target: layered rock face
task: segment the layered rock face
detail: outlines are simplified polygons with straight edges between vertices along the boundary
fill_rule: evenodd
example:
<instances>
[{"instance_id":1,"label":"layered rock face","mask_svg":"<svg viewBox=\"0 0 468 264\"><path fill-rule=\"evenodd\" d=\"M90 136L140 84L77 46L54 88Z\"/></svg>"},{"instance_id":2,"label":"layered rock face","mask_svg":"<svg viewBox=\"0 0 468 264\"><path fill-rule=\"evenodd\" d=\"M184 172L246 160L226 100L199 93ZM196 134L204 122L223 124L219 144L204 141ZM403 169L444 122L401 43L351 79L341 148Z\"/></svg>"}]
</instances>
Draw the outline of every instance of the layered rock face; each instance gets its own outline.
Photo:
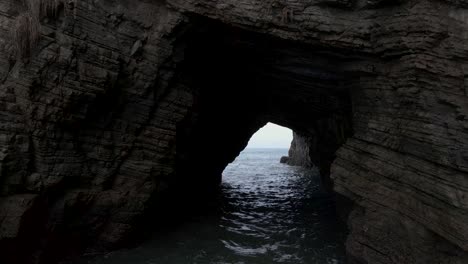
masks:
<instances>
[{"instance_id":1,"label":"layered rock face","mask_svg":"<svg viewBox=\"0 0 468 264\"><path fill-rule=\"evenodd\" d=\"M349 233L347 248L351 263L468 263L468 50L468 2L461 0L382 1L376 0L242 1L184 0L95 0L55 1L56 6L48 11L34 12L23 1L0 0L0 259L1 263L54 263L66 256L112 249L134 237L149 216L159 219L170 218L163 206L183 210L183 202L214 189L220 181L223 169L245 146L250 136L268 121L289 127L302 136L295 148L308 149L311 163L320 167L323 177L335 191L353 201L353 209L348 219ZM38 36L21 34L34 32L32 22L37 21Z\"/></svg>"},{"instance_id":2,"label":"layered rock face","mask_svg":"<svg viewBox=\"0 0 468 264\"><path fill-rule=\"evenodd\" d=\"M310 151L309 147L313 144L308 140L312 137L304 136L300 135L295 132L293 134L293 140L289 149L288 156L281 160L282 163L286 163L289 165L296 166L309 167L313 166L310 155Z\"/></svg>"}]
</instances>

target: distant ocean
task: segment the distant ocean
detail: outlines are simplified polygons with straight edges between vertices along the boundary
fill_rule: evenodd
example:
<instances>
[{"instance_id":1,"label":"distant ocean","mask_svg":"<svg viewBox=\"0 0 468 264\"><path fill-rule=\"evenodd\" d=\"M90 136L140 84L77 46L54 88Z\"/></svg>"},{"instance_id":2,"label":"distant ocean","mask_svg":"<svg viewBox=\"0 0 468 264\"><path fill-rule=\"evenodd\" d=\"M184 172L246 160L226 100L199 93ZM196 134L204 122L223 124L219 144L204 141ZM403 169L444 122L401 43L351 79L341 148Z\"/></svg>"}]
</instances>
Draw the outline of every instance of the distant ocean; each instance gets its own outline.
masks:
<instances>
[{"instance_id":1,"label":"distant ocean","mask_svg":"<svg viewBox=\"0 0 468 264\"><path fill-rule=\"evenodd\" d=\"M287 155L287 149L246 149L240 155L223 173L222 200L218 213L187 222L163 236L159 236L146 242L137 248L114 252L98 258L85 260L78 263L109 264L183 264L189 263L212 264L249 264L269 264L273 263L312 264L345 263L345 251L344 247L345 231L342 223L338 223L333 203L329 196L321 190L318 172L290 166L278 163L281 157Z\"/></svg>"}]
</instances>

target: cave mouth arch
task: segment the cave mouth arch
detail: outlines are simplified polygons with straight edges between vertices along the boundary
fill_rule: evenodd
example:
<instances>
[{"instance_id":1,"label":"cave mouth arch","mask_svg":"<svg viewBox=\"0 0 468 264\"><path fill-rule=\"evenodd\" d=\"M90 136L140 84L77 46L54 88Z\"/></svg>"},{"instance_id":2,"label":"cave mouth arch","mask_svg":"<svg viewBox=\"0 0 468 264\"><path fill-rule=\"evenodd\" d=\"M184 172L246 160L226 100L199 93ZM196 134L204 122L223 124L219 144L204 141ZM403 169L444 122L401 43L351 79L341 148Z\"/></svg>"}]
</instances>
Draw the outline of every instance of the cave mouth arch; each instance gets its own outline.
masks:
<instances>
[{"instance_id":1,"label":"cave mouth arch","mask_svg":"<svg viewBox=\"0 0 468 264\"><path fill-rule=\"evenodd\" d=\"M339 213L340 228L346 229L344 223L351 206L348 200L332 191L333 184L330 175L330 168L337 150L352 134L352 88L359 76L346 71L344 67L362 59L353 53L298 43L277 38L205 19L193 24L178 41L176 51L183 59L177 67L177 81L173 84L192 95L193 101L189 114L177 125L176 154L176 177L167 185L175 188L171 197L180 204L175 208L188 208L180 211L199 213L194 209L200 205L205 206L213 202L213 195L220 195L223 179L223 172L247 146L250 139L257 131L268 123L272 123L291 129L295 135L290 149L289 164L303 166L315 166L318 170L322 188L333 197L333 210ZM280 164L280 156L276 162Z\"/></svg>"},{"instance_id":2,"label":"cave mouth arch","mask_svg":"<svg viewBox=\"0 0 468 264\"><path fill-rule=\"evenodd\" d=\"M231 26L203 18L194 18L195 23L179 39L176 51L184 56L178 68L177 84L193 95L193 104L189 114L177 127L177 186L186 185L188 190L211 190L220 184L222 172L239 154L243 150L254 133L269 122L292 129L295 135L296 141L307 147L311 163L320 168L323 180L331 191L330 168L336 151L352 133L352 115L351 90L358 76L343 69L352 62L362 60L361 55L308 44L299 43Z\"/></svg>"}]
</instances>

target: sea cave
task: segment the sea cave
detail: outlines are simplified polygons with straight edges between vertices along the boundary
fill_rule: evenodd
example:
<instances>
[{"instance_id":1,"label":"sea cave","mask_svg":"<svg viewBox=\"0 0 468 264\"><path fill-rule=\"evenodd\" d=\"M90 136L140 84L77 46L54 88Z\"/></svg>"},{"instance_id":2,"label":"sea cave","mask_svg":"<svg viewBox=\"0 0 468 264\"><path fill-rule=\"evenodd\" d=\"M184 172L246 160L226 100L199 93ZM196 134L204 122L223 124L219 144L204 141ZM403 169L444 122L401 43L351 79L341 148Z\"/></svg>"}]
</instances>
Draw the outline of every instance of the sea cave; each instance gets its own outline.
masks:
<instances>
[{"instance_id":1,"label":"sea cave","mask_svg":"<svg viewBox=\"0 0 468 264\"><path fill-rule=\"evenodd\" d=\"M149 227L161 230L197 213L198 205L210 203L219 192L225 170L245 148L252 135L269 122L291 129L295 135L284 163L309 171L314 170L337 215L347 238L342 242L348 264L446 263L459 264L468 262L468 45L468 3L464 0L307 0L248 0L244 1L222 0L122 0L24 1L0 0L0 262L8 264L52 264L79 259L87 255L99 255L140 244Z\"/></svg>"}]
</instances>

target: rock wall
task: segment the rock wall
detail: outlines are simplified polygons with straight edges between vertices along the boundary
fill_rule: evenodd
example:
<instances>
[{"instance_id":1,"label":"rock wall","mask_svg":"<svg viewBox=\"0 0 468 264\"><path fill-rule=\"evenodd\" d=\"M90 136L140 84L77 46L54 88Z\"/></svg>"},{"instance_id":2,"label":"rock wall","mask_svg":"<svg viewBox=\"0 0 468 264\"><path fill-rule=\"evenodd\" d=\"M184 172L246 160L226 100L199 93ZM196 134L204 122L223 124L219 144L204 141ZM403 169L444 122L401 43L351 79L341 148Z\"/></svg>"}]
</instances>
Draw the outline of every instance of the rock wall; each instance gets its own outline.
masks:
<instances>
[{"instance_id":1,"label":"rock wall","mask_svg":"<svg viewBox=\"0 0 468 264\"><path fill-rule=\"evenodd\" d=\"M99 250L117 245L122 237L127 237L137 228L138 218L146 209L153 193L165 188L164 179L173 174L173 163L168 162L175 154L174 137L177 123L189 109L192 99L191 91L180 85L176 87L170 83L178 60L173 36L169 35L184 21L179 13L169 11L165 4L157 1L77 1L75 6L61 6L58 19L42 18L41 37L30 58L16 58L13 38L17 17L23 9L21 1L2 1L0 3L0 94L1 122L0 179L1 183L0 214L0 258L2 263L54 263L59 257L81 254L82 250L89 247Z\"/></svg>"},{"instance_id":2,"label":"rock wall","mask_svg":"<svg viewBox=\"0 0 468 264\"><path fill-rule=\"evenodd\" d=\"M461 0L353 0L268 1L200 0L80 0L61 2L53 13L39 15L38 40L31 36L17 38L20 22L31 18L23 1L0 0L0 259L2 263L54 263L65 256L113 249L134 236L149 214L161 219L168 217L157 207L168 202L161 194L202 193L203 186L213 186L219 182L223 168L238 154L254 131L270 120L316 139L309 146L312 162L319 165L324 176L330 174L335 191L354 201L354 207L348 221L350 232L346 246L352 263L468 263L468 98L468 22L468 2ZM28 56L18 51L25 39L32 45Z\"/></svg>"},{"instance_id":3,"label":"rock wall","mask_svg":"<svg viewBox=\"0 0 468 264\"><path fill-rule=\"evenodd\" d=\"M310 152L309 148L311 144L308 137L302 136L295 132L293 134L293 139L289 150L287 159L285 163L292 166L296 166L309 167L313 166L310 157Z\"/></svg>"}]
</instances>

